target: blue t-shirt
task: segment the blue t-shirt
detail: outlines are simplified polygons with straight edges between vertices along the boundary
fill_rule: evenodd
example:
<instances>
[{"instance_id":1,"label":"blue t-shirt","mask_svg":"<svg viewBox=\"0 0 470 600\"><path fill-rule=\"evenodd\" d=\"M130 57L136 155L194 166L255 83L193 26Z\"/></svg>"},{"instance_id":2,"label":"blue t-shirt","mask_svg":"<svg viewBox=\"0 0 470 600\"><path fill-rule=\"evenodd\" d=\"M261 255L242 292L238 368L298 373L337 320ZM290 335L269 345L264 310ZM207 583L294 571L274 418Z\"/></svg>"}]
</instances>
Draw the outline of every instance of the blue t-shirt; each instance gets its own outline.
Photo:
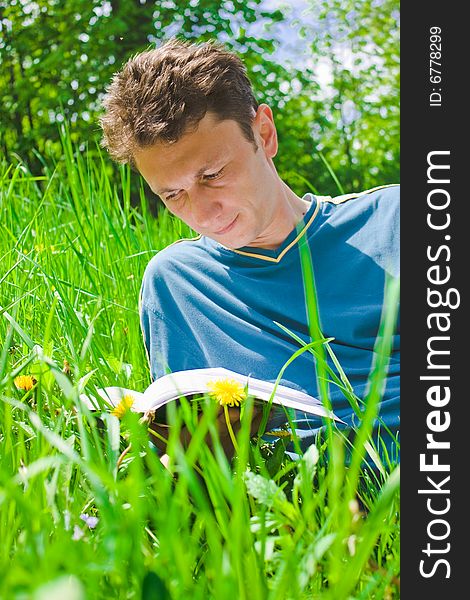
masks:
<instances>
[{"instance_id":1,"label":"blue t-shirt","mask_svg":"<svg viewBox=\"0 0 470 600\"><path fill-rule=\"evenodd\" d=\"M312 259L322 332L324 336L334 338L330 345L358 397L365 398L383 306L385 281L387 274L397 277L399 273L399 186L394 185L335 198L306 195L311 204L302 221L276 250L248 247L232 250L205 236L173 243L152 258L144 274L140 296L141 324L153 380L168 372L205 367L223 367L264 380L275 381L281 368L301 345L275 323L282 324L306 343L310 342L298 240L307 240ZM385 388L380 407L380 419L395 434L399 429L399 334L397 325ZM304 352L290 364L284 373L282 383L318 397L314 358L309 352ZM359 424L348 401L338 385L330 384L329 391L334 413L348 424ZM298 432L305 447L313 442L315 430L321 425L315 417L296 413ZM277 411L274 426L287 419Z\"/></svg>"}]
</instances>

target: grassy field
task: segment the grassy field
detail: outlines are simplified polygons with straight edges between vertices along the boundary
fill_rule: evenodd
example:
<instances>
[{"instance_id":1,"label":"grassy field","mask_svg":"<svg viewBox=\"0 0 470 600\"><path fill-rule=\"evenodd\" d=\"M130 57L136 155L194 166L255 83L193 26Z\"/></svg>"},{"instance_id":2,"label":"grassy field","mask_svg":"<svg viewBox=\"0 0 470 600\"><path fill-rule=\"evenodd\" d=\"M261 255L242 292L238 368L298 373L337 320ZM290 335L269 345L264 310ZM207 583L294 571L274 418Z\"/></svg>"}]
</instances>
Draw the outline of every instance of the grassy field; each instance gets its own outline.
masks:
<instances>
[{"instance_id":1,"label":"grassy field","mask_svg":"<svg viewBox=\"0 0 470 600\"><path fill-rule=\"evenodd\" d=\"M246 420L238 437L239 455L230 465L217 442L211 406L205 408L203 425L185 451L179 443L178 430L192 418L182 411L170 415L173 424L169 447L173 459L173 473L164 468L150 444L147 428L132 412L120 420L109 414L90 414L78 399L80 392L115 384L143 391L150 382L140 331L137 304L142 273L152 254L189 231L165 212L154 218L144 200L137 210L131 206L129 173L122 168L120 186L111 186L104 161L75 151L65 135L63 161L40 179L33 178L25 167L3 165L0 179L0 599L72 600L101 598L270 600L399 598L399 469L387 463L377 479L361 472L362 446L354 450L349 468L344 467L344 444L331 427L323 447L313 447L297 462L286 456L282 439L275 445L250 437ZM377 401L386 361L374 367L371 395L359 436L366 442ZM15 377L30 374L36 382L32 390L16 389ZM386 350L393 309L380 341ZM214 437L214 449L211 453L204 441L206 430ZM311 326L315 334L315 309L313 305ZM304 269L309 283L308 260Z\"/></svg>"}]
</instances>

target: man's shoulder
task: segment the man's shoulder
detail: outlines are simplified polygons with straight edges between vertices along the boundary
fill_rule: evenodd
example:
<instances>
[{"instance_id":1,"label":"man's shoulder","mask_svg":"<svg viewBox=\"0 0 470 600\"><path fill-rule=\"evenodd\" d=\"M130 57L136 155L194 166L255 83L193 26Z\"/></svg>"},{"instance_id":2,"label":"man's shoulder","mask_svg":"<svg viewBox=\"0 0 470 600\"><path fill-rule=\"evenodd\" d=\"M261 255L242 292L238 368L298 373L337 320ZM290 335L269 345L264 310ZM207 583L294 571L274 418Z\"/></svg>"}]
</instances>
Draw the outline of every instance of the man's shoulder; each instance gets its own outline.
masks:
<instances>
[{"instance_id":1,"label":"man's shoulder","mask_svg":"<svg viewBox=\"0 0 470 600\"><path fill-rule=\"evenodd\" d=\"M327 196L321 197L321 201L340 206L350 207L356 204L369 205L378 205L378 202L394 202L399 201L400 195L400 184L386 184L362 191L339 195L335 197Z\"/></svg>"},{"instance_id":2,"label":"man's shoulder","mask_svg":"<svg viewBox=\"0 0 470 600\"><path fill-rule=\"evenodd\" d=\"M143 278L154 281L178 278L188 276L188 271L212 260L210 254L202 236L197 236L193 238L184 238L176 241L159 251L151 258L145 270Z\"/></svg>"},{"instance_id":3,"label":"man's shoulder","mask_svg":"<svg viewBox=\"0 0 470 600\"><path fill-rule=\"evenodd\" d=\"M357 227L367 227L373 222L380 221L392 223L398 223L400 210L400 186L396 184L380 186L360 192L345 194L335 197L328 196L320 197L321 209L325 223L337 226L348 223Z\"/></svg>"},{"instance_id":4,"label":"man's shoulder","mask_svg":"<svg viewBox=\"0 0 470 600\"><path fill-rule=\"evenodd\" d=\"M197 248L201 247L202 235L197 235L190 238L184 238L178 239L171 243L160 251L158 254L165 257L177 257L192 253Z\"/></svg>"},{"instance_id":5,"label":"man's shoulder","mask_svg":"<svg viewBox=\"0 0 470 600\"><path fill-rule=\"evenodd\" d=\"M207 254L201 242L201 235L193 238L186 238L178 240L157 252L149 261L143 273L140 295L140 302L159 311L159 297L166 294L170 297L181 284L182 280L189 280L201 262L207 259Z\"/></svg>"},{"instance_id":6,"label":"man's shoulder","mask_svg":"<svg viewBox=\"0 0 470 600\"><path fill-rule=\"evenodd\" d=\"M323 227L326 239L343 240L345 249L359 251L362 255L367 256L384 270L395 276L399 274L399 256L400 224L399 197L400 187L396 185L389 185L376 188L355 194L342 195L334 199L327 200L324 204L324 216Z\"/></svg>"}]
</instances>

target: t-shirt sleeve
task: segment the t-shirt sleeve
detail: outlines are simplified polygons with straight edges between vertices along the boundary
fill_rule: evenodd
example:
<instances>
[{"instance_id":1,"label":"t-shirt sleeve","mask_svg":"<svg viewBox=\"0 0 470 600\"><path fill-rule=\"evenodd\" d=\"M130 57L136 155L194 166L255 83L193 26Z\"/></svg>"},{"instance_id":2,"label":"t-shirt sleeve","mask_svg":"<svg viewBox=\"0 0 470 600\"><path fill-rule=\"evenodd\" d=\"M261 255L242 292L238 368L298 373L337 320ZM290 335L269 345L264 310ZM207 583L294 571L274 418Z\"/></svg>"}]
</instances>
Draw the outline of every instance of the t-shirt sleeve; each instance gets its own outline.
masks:
<instances>
[{"instance_id":1,"label":"t-shirt sleeve","mask_svg":"<svg viewBox=\"0 0 470 600\"><path fill-rule=\"evenodd\" d=\"M140 313L140 318L144 344L149 364L152 381L170 372L195 368L203 362L202 353L195 343L181 327L158 313L153 309L142 303Z\"/></svg>"},{"instance_id":2,"label":"t-shirt sleeve","mask_svg":"<svg viewBox=\"0 0 470 600\"><path fill-rule=\"evenodd\" d=\"M143 278L140 294L140 321L144 344L149 364L152 381L170 372L196 368L204 366L204 359L203 354L191 332L187 322L179 323L175 317L179 314L173 309L174 303L171 293L171 287L165 276L165 261L158 260L158 254L148 265Z\"/></svg>"}]
</instances>

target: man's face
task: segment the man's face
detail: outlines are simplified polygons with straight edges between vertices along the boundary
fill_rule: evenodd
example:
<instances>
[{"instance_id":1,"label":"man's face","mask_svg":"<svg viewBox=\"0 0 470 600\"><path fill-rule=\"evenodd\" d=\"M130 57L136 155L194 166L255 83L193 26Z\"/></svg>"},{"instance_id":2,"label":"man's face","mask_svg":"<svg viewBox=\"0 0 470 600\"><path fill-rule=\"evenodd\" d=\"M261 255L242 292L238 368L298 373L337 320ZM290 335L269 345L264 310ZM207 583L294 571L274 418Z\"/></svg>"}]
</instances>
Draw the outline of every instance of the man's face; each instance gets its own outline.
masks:
<instances>
[{"instance_id":1,"label":"man's face","mask_svg":"<svg viewBox=\"0 0 470 600\"><path fill-rule=\"evenodd\" d=\"M185 134L180 140L172 144L157 143L153 146L138 150L134 157L137 168L154 192L159 195L169 211L178 217L194 230L230 248L237 248L248 245L262 246L269 237L276 211L276 172L271 159L277 148L277 141L271 112L265 104L258 109L253 125L258 150L245 138L238 123L232 120L219 121L210 112L201 120L196 130Z\"/></svg>"}]
</instances>

